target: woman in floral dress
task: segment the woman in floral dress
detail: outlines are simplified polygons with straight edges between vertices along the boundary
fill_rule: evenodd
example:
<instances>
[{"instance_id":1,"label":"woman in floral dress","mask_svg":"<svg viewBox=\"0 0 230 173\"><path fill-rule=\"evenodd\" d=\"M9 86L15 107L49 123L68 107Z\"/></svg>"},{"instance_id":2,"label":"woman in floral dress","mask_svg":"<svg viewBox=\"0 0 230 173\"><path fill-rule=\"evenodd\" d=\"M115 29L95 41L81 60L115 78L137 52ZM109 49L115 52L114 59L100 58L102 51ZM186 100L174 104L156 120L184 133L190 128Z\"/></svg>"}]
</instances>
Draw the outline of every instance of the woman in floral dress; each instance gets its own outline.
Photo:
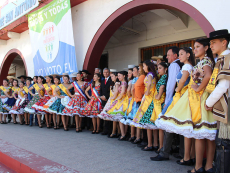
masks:
<instances>
[{"instance_id":1,"label":"woman in floral dress","mask_svg":"<svg viewBox=\"0 0 230 173\"><path fill-rule=\"evenodd\" d=\"M69 119L69 116L63 114L62 112L65 108L69 102L70 100L70 98L68 94L67 89L70 86L69 81L69 77L68 75L64 75L63 78L64 83L57 86L54 91L54 95L58 97L58 99L54 102L53 103L47 110L49 112L54 114L61 115L62 120L64 128L64 131L68 131L69 129L67 128ZM60 92L60 95L57 93Z\"/></svg>"},{"instance_id":2,"label":"woman in floral dress","mask_svg":"<svg viewBox=\"0 0 230 173\"><path fill-rule=\"evenodd\" d=\"M115 92L118 92L118 85L115 83L119 82L118 78L117 74L118 76L117 72L111 72L110 75L112 82L110 88L110 97L105 106L103 110L98 116L98 117L102 119L111 121L109 114L106 112L108 111L115 100L116 99ZM112 134L108 137L113 138L118 136L116 134L117 128L118 123L115 121L113 121L113 127ZM119 129L118 130L119 132Z\"/></svg>"},{"instance_id":3,"label":"woman in floral dress","mask_svg":"<svg viewBox=\"0 0 230 173\"><path fill-rule=\"evenodd\" d=\"M48 94L50 98L46 104L42 106L44 107L42 108L40 109L46 112L48 112L48 108L59 98L55 95L54 91L59 84L60 84L60 80L59 76L55 76L54 79L54 84L50 86L48 90L47 89L47 94ZM60 115L58 114L52 113L53 117L54 129L56 129L54 130L59 129L60 119ZM58 90L57 94L60 95L60 93Z\"/></svg>"},{"instance_id":4,"label":"woman in floral dress","mask_svg":"<svg viewBox=\"0 0 230 173\"><path fill-rule=\"evenodd\" d=\"M40 97L43 97L44 93L40 88L42 88L44 83L44 78L41 76L40 75L37 79L37 83L30 87L28 91L33 97L28 104L25 109L25 112L31 114L35 114L36 112L38 119L39 127L42 128L41 119L41 114L42 114L44 113L40 112L38 114L34 108L32 108L35 103L39 101ZM35 89L35 94L32 93L32 90Z\"/></svg>"},{"instance_id":5,"label":"woman in floral dress","mask_svg":"<svg viewBox=\"0 0 230 173\"><path fill-rule=\"evenodd\" d=\"M123 117L127 108L128 104L126 94L127 96L127 82L126 80L127 76L127 72L125 71L120 71L122 72L118 72L118 77L119 81L118 85L118 92L115 92L114 96L112 97L116 97L116 99L112 104L108 110L107 113L109 114L109 118L113 121L120 121Z\"/></svg>"},{"instance_id":6,"label":"woman in floral dress","mask_svg":"<svg viewBox=\"0 0 230 173\"><path fill-rule=\"evenodd\" d=\"M0 99L1 97L0 102L0 123L3 124L7 124L6 119L7 114L9 114L7 110L3 109L3 105L8 99L9 96L10 98L9 93L10 87L8 85L8 81L9 80L5 79L3 81L3 86L0 86L0 90L1 94ZM2 117L4 114L4 120L3 122Z\"/></svg>"},{"instance_id":7,"label":"woman in floral dress","mask_svg":"<svg viewBox=\"0 0 230 173\"><path fill-rule=\"evenodd\" d=\"M100 119L97 115L102 111L102 102L100 98L101 76L99 73L95 73L94 75L92 84L90 84L85 91L85 93L90 100L89 101L85 107L83 111L83 115L87 116L88 117L92 118L93 126L93 130L92 134L99 134L100 124ZM91 88L92 96L90 96L88 92Z\"/></svg>"},{"instance_id":8,"label":"woman in floral dress","mask_svg":"<svg viewBox=\"0 0 230 173\"><path fill-rule=\"evenodd\" d=\"M158 141L158 132L157 127L154 123L157 118L158 118L158 114L160 113L164 106L165 97L167 78L168 80L167 73L168 65L164 62L160 62L157 67L158 69L158 73L160 77L160 79L157 83L156 85L156 89L154 95L153 100L147 110L144 115L139 122L142 126L142 128L147 129L147 133L148 145L144 148L141 149L144 151L149 151L156 150L159 148ZM163 141L164 135L162 130L159 130L159 140L160 148L164 147L163 146ZM152 135L154 135L154 145L153 142Z\"/></svg>"},{"instance_id":9,"label":"woman in floral dress","mask_svg":"<svg viewBox=\"0 0 230 173\"><path fill-rule=\"evenodd\" d=\"M141 104L132 122L131 121L131 126L133 126L137 127L142 128L142 126L139 122L144 115L150 105L153 100L154 95L156 87L157 75L155 70L155 66L152 60L148 60L143 63L143 68L145 72L147 74L144 81L145 85L145 93L143 98L142 99ZM136 139L135 139L134 143L138 143L142 141L140 140L142 139L138 138Z\"/></svg>"},{"instance_id":10,"label":"woman in floral dress","mask_svg":"<svg viewBox=\"0 0 230 173\"><path fill-rule=\"evenodd\" d=\"M50 128L51 120L51 114L47 112L44 111L43 106L50 100L50 96L48 95L48 91L51 85L53 85L53 76L46 76L46 83L40 88L39 93L40 93L41 89L43 91L44 95L45 96L42 96L39 94L40 95L40 99L31 107L34 109L38 112L42 114L45 114L45 116L47 128ZM51 92L50 90L49 92Z\"/></svg>"},{"instance_id":11,"label":"woman in floral dress","mask_svg":"<svg viewBox=\"0 0 230 173\"><path fill-rule=\"evenodd\" d=\"M78 72L76 76L77 81L75 81L68 87L67 91L69 94L71 98L71 100L70 101L62 112L67 115L73 116L75 115L76 128L76 132L82 132L81 125L82 123L83 111L86 105L88 100L86 94L85 96L85 91L88 86L88 82L83 81L82 79L83 77L81 72ZM75 91L75 93L73 96L70 92L70 91L73 87Z\"/></svg>"},{"instance_id":12,"label":"woman in floral dress","mask_svg":"<svg viewBox=\"0 0 230 173\"><path fill-rule=\"evenodd\" d=\"M14 106L10 111L9 113L14 114L19 115L19 120L21 125L23 124L22 119L22 118L24 114L24 109L28 103L29 102L27 93L25 92L23 88L24 88L24 83L22 82L20 82L19 87L19 89L14 92L13 95L16 100L16 102ZM29 125L29 120L25 115L25 124L28 125ZM14 125L15 124L17 124L16 120L16 116L13 116ZM19 97L16 97L16 93L17 95Z\"/></svg>"}]
</instances>

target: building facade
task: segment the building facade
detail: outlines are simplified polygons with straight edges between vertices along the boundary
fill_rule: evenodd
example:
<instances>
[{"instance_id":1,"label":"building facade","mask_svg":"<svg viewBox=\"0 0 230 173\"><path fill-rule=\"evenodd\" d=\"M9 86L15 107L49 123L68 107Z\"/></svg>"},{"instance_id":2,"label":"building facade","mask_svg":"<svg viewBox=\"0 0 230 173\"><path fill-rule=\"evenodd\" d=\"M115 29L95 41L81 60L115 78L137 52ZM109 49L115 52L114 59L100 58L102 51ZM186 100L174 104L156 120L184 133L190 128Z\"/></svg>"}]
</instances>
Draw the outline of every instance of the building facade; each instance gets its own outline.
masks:
<instances>
[{"instance_id":1,"label":"building facade","mask_svg":"<svg viewBox=\"0 0 230 173\"><path fill-rule=\"evenodd\" d=\"M137 64L144 60L152 56L165 55L168 46L172 45L193 47L194 39L207 37L209 32L220 29L230 29L230 25L228 21L230 1L226 0L182 0L90 0L71 0L71 7L74 39L77 64L78 69L86 69L93 73L94 67L107 67L119 70L127 67L128 64ZM0 80L4 79L9 73L18 76L24 74L30 76L34 76L34 67L27 16L25 15L20 18L1 30L0 35L0 61L1 65ZM16 70L12 73L12 63L17 66L17 62L14 58L21 59L23 64L19 63L21 70ZM53 0L39 0L39 6L33 10L37 10ZM24 63L24 69L22 68Z\"/></svg>"}]
</instances>

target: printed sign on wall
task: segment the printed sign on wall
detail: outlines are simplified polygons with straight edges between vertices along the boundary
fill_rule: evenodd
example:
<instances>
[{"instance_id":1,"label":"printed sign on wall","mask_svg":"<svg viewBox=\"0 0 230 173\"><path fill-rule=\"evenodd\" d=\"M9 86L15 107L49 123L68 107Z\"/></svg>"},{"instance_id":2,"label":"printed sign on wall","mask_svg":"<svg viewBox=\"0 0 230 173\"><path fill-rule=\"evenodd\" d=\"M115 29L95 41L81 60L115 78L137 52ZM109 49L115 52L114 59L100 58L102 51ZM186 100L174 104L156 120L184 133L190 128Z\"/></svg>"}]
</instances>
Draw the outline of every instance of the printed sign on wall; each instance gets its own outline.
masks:
<instances>
[{"instance_id":1,"label":"printed sign on wall","mask_svg":"<svg viewBox=\"0 0 230 173\"><path fill-rule=\"evenodd\" d=\"M33 13L29 14L28 20L29 22L29 27L31 42L33 53L33 59L34 65L35 75L40 75L44 76L52 74L72 73L77 71L75 48L73 36L72 21L71 11L70 0L55 0L44 7Z\"/></svg>"}]
</instances>

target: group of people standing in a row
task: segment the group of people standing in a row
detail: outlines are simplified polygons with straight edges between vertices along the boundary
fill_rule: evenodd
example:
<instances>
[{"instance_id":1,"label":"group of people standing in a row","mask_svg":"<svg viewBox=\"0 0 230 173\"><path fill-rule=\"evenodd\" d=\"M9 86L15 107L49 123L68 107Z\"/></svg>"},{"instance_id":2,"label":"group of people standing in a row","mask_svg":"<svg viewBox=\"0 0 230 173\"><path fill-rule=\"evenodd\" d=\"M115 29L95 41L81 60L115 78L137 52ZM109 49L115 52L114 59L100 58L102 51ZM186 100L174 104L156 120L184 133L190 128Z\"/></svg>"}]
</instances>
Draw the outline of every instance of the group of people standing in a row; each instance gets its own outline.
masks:
<instances>
[{"instance_id":1,"label":"group of people standing in a row","mask_svg":"<svg viewBox=\"0 0 230 173\"><path fill-rule=\"evenodd\" d=\"M70 75L62 74L63 83L60 83L60 75L47 76L44 78L40 76L33 78L33 84L31 84L31 78L22 79L18 86L17 80L14 80L10 88L8 84L8 80L3 80L3 86L1 86L0 118L1 124L6 123L6 115L11 114L15 124L17 114L22 125L23 115L26 124L31 123L30 116L36 113L39 127L42 127L41 120L41 115L45 115L47 127L50 127L51 119L51 115L53 117L54 129L59 129L60 120L60 116L66 132L68 129L69 117L75 116L76 132L82 131L82 117L87 117L92 118L93 128L92 134L99 134L101 119L105 120L103 134L108 134L110 138L117 137L120 133L119 140L122 141L127 140L141 147L145 151L155 151L159 154L155 157L151 157L151 160L156 161L168 160L174 133L179 134L180 138L180 149L178 157L183 159L176 161L180 165L195 165L194 169L187 172L217 172L224 169L226 173L230 171L229 167L221 155L223 152L223 145L229 159L230 140L230 126L227 118L228 112L228 100L230 83L229 79L230 73L230 52L227 48L229 41L230 35L227 30L221 30L210 33L210 39L199 39L195 41L194 50L186 47L182 48L174 47L169 48L167 54L168 63L163 61L156 64L153 60L148 60L136 66L132 65L128 65L128 71L117 71L113 69L110 70L106 68L103 71L103 78L97 70L91 82L87 78L88 71L84 70ZM215 164L216 170L214 170L213 165L215 150L217 161ZM203 164L204 153L206 153L206 165ZM200 60L195 66L195 57ZM213 55L219 55L214 61ZM216 147L215 140L220 141ZM69 82L71 76L73 83ZM220 129L217 136L217 128ZM145 138L147 143L143 144ZM225 165L221 165L224 161Z\"/></svg>"}]
</instances>

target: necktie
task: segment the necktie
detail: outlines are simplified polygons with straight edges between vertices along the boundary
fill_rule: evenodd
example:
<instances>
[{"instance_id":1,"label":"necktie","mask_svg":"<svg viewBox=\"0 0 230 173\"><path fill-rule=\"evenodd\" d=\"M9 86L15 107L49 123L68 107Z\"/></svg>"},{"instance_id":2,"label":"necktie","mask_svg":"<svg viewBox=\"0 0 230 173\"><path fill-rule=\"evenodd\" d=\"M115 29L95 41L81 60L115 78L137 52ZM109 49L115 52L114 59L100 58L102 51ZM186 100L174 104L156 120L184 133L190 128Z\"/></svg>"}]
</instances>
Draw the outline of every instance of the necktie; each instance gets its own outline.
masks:
<instances>
[{"instance_id":1,"label":"necktie","mask_svg":"<svg viewBox=\"0 0 230 173\"><path fill-rule=\"evenodd\" d=\"M107 79L105 79L105 86L107 82Z\"/></svg>"}]
</instances>

